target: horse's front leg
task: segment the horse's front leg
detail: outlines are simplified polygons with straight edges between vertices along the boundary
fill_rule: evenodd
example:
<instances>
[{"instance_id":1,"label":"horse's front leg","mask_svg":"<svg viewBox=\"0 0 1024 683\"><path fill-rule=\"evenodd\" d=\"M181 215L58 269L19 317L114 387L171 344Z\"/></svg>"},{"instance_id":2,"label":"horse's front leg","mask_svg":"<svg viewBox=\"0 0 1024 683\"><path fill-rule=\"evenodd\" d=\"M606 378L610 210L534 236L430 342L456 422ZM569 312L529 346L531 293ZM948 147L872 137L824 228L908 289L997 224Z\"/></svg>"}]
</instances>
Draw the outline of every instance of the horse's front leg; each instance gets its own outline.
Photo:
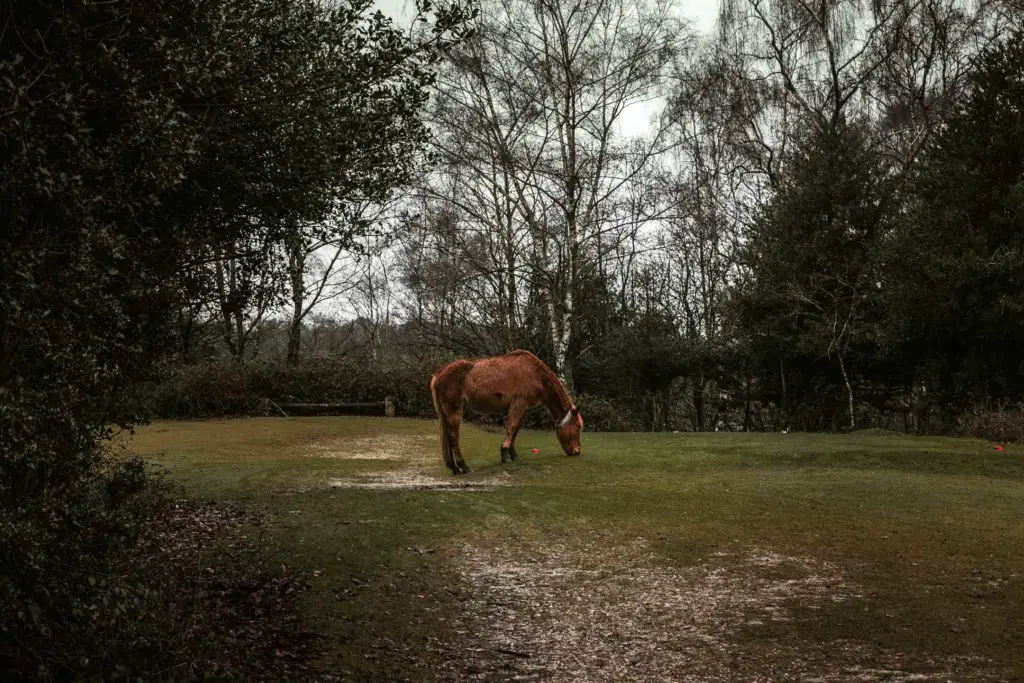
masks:
<instances>
[{"instance_id":1,"label":"horse's front leg","mask_svg":"<svg viewBox=\"0 0 1024 683\"><path fill-rule=\"evenodd\" d=\"M510 405L506 426L506 437L502 443L501 452L501 462L504 464L507 460L518 461L518 456L515 451L514 442L517 434L523 422L527 410L529 406L524 402L517 402Z\"/></svg>"}]
</instances>

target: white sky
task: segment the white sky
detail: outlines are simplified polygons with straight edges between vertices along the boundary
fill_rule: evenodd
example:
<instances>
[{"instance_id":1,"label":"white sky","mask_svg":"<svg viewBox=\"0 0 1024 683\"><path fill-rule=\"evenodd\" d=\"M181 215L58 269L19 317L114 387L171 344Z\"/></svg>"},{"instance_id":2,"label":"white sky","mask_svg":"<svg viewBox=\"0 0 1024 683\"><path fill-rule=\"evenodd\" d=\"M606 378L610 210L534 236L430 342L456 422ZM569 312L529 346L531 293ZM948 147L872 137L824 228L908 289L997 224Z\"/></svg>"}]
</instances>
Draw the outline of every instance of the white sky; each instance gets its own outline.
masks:
<instances>
[{"instance_id":1,"label":"white sky","mask_svg":"<svg viewBox=\"0 0 1024 683\"><path fill-rule=\"evenodd\" d=\"M677 10L681 16L690 22L693 29L700 34L707 35L713 30L719 13L721 0L676 0ZM664 103L660 98L631 106L624 110L620 122L620 132L627 136L643 135L650 128L652 119ZM406 25L415 5L413 0L374 0L374 5L385 14L395 19L399 25Z\"/></svg>"}]
</instances>

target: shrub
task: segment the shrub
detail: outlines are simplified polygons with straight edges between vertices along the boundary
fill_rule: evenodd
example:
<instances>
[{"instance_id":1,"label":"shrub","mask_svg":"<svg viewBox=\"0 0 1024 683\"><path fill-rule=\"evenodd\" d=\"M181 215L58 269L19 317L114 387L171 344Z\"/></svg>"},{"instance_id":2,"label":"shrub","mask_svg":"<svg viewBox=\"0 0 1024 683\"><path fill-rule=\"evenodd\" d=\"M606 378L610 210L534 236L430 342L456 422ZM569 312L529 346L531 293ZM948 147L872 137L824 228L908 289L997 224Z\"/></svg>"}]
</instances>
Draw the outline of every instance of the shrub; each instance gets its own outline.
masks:
<instances>
[{"instance_id":1,"label":"shrub","mask_svg":"<svg viewBox=\"0 0 1024 683\"><path fill-rule=\"evenodd\" d=\"M304 585L302 576L269 562L257 520L239 510L170 500L166 483L148 473L139 459L118 457L109 460L89 483L54 491L0 519L0 560L6 570L0 578L0 677L4 680L185 680L210 676L221 678L281 677L301 669L312 640L299 622L296 600Z\"/></svg>"},{"instance_id":2,"label":"shrub","mask_svg":"<svg viewBox=\"0 0 1024 683\"><path fill-rule=\"evenodd\" d=\"M638 414L625 401L590 395L581 394L577 398L577 402L584 417L585 430L601 432L610 431L643 431L643 416Z\"/></svg>"},{"instance_id":3,"label":"shrub","mask_svg":"<svg viewBox=\"0 0 1024 683\"><path fill-rule=\"evenodd\" d=\"M1007 442L1024 442L1024 405L1004 406L976 408L962 419L961 426L961 435L994 441Z\"/></svg>"},{"instance_id":4,"label":"shrub","mask_svg":"<svg viewBox=\"0 0 1024 683\"><path fill-rule=\"evenodd\" d=\"M276 362L212 363L181 367L168 381L150 388L146 401L151 413L158 417L179 419L257 415L266 413L265 398L278 403L293 401L308 402L327 402L333 400L352 402L380 401L388 395L395 401L397 415L410 417L433 418L434 412L429 389L429 379L439 364L428 360L410 359L378 364L357 356L332 358L310 358L297 367ZM585 418L587 431L630 431L643 429L643 418L624 401L582 394L576 397ZM524 424L528 428L549 429L552 425L546 409L539 407L528 412ZM467 412L466 419L480 424L503 425L504 417Z\"/></svg>"},{"instance_id":5,"label":"shrub","mask_svg":"<svg viewBox=\"0 0 1024 683\"><path fill-rule=\"evenodd\" d=\"M397 414L405 416L430 417L434 416L428 381L436 367L426 362L413 360L387 364L375 364L357 357L311 358L298 367L275 362L215 363L181 367L168 381L151 387L146 398L147 405L153 415L163 418L195 418L255 415L265 413L264 398L279 403L291 401L320 402L339 400L350 402L382 401L388 395L395 401Z\"/></svg>"}]
</instances>

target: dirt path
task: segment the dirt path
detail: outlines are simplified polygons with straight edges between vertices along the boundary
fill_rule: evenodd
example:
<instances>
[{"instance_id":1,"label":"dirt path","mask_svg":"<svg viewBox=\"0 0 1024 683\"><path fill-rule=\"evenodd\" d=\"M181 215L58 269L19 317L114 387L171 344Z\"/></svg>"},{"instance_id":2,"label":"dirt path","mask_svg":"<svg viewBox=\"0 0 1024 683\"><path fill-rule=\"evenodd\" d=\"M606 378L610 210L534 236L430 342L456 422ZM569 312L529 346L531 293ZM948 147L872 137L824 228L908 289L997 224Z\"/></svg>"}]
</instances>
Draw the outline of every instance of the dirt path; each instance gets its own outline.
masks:
<instances>
[{"instance_id":1,"label":"dirt path","mask_svg":"<svg viewBox=\"0 0 1024 683\"><path fill-rule=\"evenodd\" d=\"M737 556L720 553L699 565L682 569L666 567L640 539L628 547L561 546L532 549L484 549L467 546L462 549L460 572L472 595L466 602L460 630L465 647L447 666L448 679L463 681L549 681L553 683L632 681L933 681L998 680L979 662L945 660L908 663L898 656L851 642L801 642L799 647L785 647L772 638L758 638L758 630L794 619L795 607L804 615L830 601L854 601L871 599L860 587L850 584L839 567L811 557L787 557L766 549Z\"/></svg>"}]
</instances>

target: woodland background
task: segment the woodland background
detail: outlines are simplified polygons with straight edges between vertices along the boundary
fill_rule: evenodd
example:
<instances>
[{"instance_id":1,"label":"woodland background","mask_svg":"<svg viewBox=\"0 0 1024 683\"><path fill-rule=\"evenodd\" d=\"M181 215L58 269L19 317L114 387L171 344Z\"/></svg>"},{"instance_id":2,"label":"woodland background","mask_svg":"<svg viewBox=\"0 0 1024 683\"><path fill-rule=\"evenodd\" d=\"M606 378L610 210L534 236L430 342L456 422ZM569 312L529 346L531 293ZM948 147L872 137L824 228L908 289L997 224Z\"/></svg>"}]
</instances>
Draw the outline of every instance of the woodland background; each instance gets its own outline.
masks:
<instances>
[{"instance_id":1,"label":"woodland background","mask_svg":"<svg viewBox=\"0 0 1024 683\"><path fill-rule=\"evenodd\" d=\"M240 532L220 555L206 539L215 530L247 528L236 513L177 501L140 460L119 452L111 436L148 418L249 414L265 399L397 400L400 415L429 415L428 376L446 359L528 347L554 366L578 398L590 429L696 430L889 428L1022 439L1024 263L1020 228L1024 202L1024 5L1012 0L723 0L717 33L698 37L665 0L486 0L474 5L418 3L410 26L399 26L360 0L322 4L313 0L12 0L0 10L0 665L6 679L253 677L286 675L308 646L294 622L302 577L268 565L262 540Z\"/></svg>"},{"instance_id":2,"label":"woodland background","mask_svg":"<svg viewBox=\"0 0 1024 683\"><path fill-rule=\"evenodd\" d=\"M400 414L429 416L428 377L445 360L528 348L553 366L578 396L592 430L831 430L870 427L949 434L1016 421L1021 398L1020 85L1020 2L838 2L725 0L713 35L694 34L669 0L503 1L482 4L470 38L446 50L421 116L430 133L423 160L386 199L346 198L328 217L290 223L284 235L263 234L216 255L196 274L198 291L178 313L178 377L156 400L160 415L195 416L253 412L260 397L365 400L399 396Z\"/></svg>"}]
</instances>

